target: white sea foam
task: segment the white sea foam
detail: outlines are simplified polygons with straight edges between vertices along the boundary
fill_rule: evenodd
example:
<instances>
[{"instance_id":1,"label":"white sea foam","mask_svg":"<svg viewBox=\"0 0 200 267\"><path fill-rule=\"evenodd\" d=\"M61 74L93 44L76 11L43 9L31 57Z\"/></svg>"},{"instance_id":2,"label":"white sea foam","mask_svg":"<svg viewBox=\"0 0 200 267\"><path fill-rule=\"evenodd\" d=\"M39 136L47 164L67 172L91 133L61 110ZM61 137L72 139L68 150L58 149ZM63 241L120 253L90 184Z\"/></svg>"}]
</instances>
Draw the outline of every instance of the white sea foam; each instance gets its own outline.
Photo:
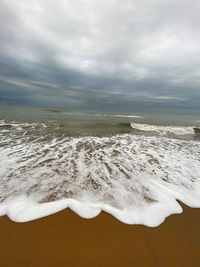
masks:
<instances>
[{"instance_id":1,"label":"white sea foam","mask_svg":"<svg viewBox=\"0 0 200 267\"><path fill-rule=\"evenodd\" d=\"M161 126L145 124L140 124L131 122L130 124L132 128L136 129L137 130L145 131L150 132L156 132L162 135L167 135L165 134L171 133L177 135L187 135L194 134L194 127L190 126L191 127L177 126Z\"/></svg>"},{"instance_id":2,"label":"white sea foam","mask_svg":"<svg viewBox=\"0 0 200 267\"><path fill-rule=\"evenodd\" d=\"M144 118L146 117L135 115L130 115L116 114L95 114L95 116L99 116L112 117L127 118Z\"/></svg>"},{"instance_id":3,"label":"white sea foam","mask_svg":"<svg viewBox=\"0 0 200 267\"><path fill-rule=\"evenodd\" d=\"M158 226L169 214L180 213L182 209L176 200L177 199L192 207L200 207L200 143L196 141L184 141L166 138L162 136L142 136L127 134L108 137L83 137L75 138L69 137L57 138L41 134L34 137L24 134L24 125L21 133L17 130L8 135L2 132L0 142L0 202L0 215L8 215L13 221L22 222L32 220L57 212L68 207L81 216L87 218L91 218L97 216L101 210L108 212L124 223L133 224L144 224L150 226ZM46 128L36 124L34 127L46 132ZM26 128L34 126L26 124Z\"/></svg>"},{"instance_id":4,"label":"white sea foam","mask_svg":"<svg viewBox=\"0 0 200 267\"><path fill-rule=\"evenodd\" d=\"M121 117L124 118L122 117L127 118L143 118L145 117L134 115L123 115L117 114L119 115L109 115L107 116L116 117Z\"/></svg>"},{"instance_id":5,"label":"white sea foam","mask_svg":"<svg viewBox=\"0 0 200 267\"><path fill-rule=\"evenodd\" d=\"M182 209L180 205L174 200L166 197L161 197L166 201L157 203L147 208L148 207L138 208L140 207L127 208L120 210L116 208L106 204L102 203L83 202L72 199L64 199L46 203L39 203L27 197L20 197L11 199L13 200L6 201L0 205L0 216L6 215L12 220L16 222L26 222L38 219L58 212L64 209L69 208L81 217L88 219L96 217L102 210L109 213L115 217L119 220L127 224L146 224L147 226L154 227L158 225L163 222L166 217L170 214L174 214L181 213Z\"/></svg>"},{"instance_id":6,"label":"white sea foam","mask_svg":"<svg viewBox=\"0 0 200 267\"><path fill-rule=\"evenodd\" d=\"M91 205L87 203L83 203L79 201L72 199L63 199L52 202L46 203L38 203L32 199L25 196L21 196L5 202L0 205L0 216L6 215L12 220L16 222L25 222L41 218L52 214L60 211L64 209L69 208L75 212L80 216L88 219L96 216L100 213L100 209Z\"/></svg>"}]
</instances>

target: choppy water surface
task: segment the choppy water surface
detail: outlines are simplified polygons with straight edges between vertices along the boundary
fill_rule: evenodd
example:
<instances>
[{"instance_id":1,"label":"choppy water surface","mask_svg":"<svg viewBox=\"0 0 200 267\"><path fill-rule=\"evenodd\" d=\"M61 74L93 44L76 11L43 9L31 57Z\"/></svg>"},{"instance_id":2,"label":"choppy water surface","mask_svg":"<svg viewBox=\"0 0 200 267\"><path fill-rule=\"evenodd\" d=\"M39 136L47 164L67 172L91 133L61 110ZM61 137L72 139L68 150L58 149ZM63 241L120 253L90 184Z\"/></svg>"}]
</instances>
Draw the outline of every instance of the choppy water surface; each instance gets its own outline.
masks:
<instances>
[{"instance_id":1,"label":"choppy water surface","mask_svg":"<svg viewBox=\"0 0 200 267\"><path fill-rule=\"evenodd\" d=\"M192 207L200 207L200 136L199 132L200 122L199 117L194 117L165 115L108 113L50 110L28 108L0 107L0 157L1 161L0 176L0 215L6 214L15 221L27 221L50 214L64 208L69 207L80 215L87 218L96 216L102 210L111 213L121 221L132 224L145 224L151 226L155 226L161 223L167 215L181 212L181 208L175 199L177 199Z\"/></svg>"}]
</instances>

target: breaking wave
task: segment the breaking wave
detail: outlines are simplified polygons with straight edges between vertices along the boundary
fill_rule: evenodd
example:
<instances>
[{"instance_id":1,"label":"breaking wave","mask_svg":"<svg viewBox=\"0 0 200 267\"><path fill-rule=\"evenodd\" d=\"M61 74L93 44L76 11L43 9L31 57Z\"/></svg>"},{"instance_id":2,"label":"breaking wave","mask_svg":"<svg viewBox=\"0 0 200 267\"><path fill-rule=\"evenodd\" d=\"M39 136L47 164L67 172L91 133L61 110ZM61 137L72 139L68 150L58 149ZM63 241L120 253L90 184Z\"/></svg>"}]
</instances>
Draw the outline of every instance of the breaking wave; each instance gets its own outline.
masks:
<instances>
[{"instance_id":1,"label":"breaking wave","mask_svg":"<svg viewBox=\"0 0 200 267\"><path fill-rule=\"evenodd\" d=\"M95 116L101 116L110 117L125 118L142 118L142 119L146 117L135 115L130 115L116 114L95 114Z\"/></svg>"},{"instance_id":2,"label":"breaking wave","mask_svg":"<svg viewBox=\"0 0 200 267\"><path fill-rule=\"evenodd\" d=\"M165 135L170 133L176 135L191 135L195 133L195 129L199 129L191 126L190 127L178 126L161 126L145 124L140 124L131 122L130 124L132 128L138 130L148 132L155 132L161 135Z\"/></svg>"}]
</instances>

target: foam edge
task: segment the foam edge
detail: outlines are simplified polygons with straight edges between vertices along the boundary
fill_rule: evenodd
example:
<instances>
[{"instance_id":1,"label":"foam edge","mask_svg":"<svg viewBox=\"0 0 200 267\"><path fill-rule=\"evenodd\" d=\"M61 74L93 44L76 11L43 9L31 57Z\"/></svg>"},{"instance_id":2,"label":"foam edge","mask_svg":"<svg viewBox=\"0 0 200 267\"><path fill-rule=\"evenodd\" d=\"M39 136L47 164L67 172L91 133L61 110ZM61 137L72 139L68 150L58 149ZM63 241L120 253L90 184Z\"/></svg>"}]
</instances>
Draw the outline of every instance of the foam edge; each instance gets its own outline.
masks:
<instances>
[{"instance_id":1,"label":"foam edge","mask_svg":"<svg viewBox=\"0 0 200 267\"><path fill-rule=\"evenodd\" d=\"M86 219L90 219L95 217L99 215L101 211L103 211L110 214L123 223L131 225L136 224L144 225L150 227L156 227L160 225L169 215L174 214L182 213L182 208L179 204L175 199L171 199L167 202L159 202L152 204L147 207L137 207L126 209L120 210L118 209L103 203L99 203L95 204L87 202L81 202L77 200L71 199L63 199L52 202L44 203L38 203L32 199L25 197L19 197L21 198L14 199L4 202L0 204L0 216L4 216L7 215L11 220L15 222L22 223L31 221L45 217L58 212L65 209L69 208L75 213L81 217Z\"/></svg>"}]
</instances>

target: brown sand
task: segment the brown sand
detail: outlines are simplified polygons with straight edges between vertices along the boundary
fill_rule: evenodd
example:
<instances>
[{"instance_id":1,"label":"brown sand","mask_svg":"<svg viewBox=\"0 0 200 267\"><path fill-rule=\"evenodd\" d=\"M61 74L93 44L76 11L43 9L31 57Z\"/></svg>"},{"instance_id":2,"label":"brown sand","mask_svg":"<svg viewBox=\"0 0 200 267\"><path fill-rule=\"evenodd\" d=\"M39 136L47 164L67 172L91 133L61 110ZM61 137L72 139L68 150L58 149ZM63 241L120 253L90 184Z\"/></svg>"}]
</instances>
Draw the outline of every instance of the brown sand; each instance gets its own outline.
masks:
<instances>
[{"instance_id":1,"label":"brown sand","mask_svg":"<svg viewBox=\"0 0 200 267\"><path fill-rule=\"evenodd\" d=\"M96 218L88 220L80 218L68 209L54 215L31 222L21 224L12 222L6 217L0 218L0 267L98 267L134 267L200 267L200 209L191 209L184 206L184 213L180 215L175 215L171 216L160 226L156 228L149 228L144 226L126 225L118 221L108 214L102 213Z\"/></svg>"}]
</instances>

